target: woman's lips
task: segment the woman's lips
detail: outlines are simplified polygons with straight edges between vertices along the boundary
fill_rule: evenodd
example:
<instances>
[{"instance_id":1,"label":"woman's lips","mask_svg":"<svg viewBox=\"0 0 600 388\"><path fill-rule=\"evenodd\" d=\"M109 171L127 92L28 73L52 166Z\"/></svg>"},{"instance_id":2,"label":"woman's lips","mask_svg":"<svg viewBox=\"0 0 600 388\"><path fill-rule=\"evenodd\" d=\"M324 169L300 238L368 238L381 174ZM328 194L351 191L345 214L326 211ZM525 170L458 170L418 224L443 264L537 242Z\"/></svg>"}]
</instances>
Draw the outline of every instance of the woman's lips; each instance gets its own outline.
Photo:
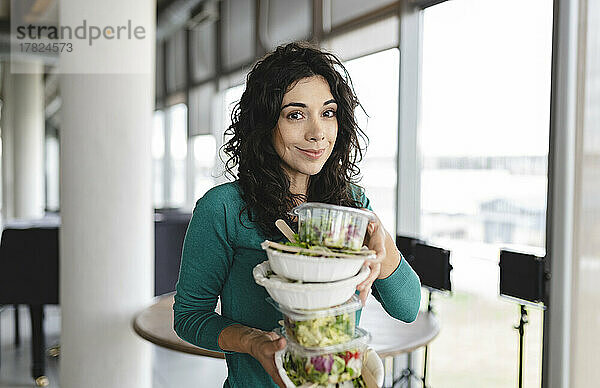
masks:
<instances>
[{"instance_id":1,"label":"woman's lips","mask_svg":"<svg viewBox=\"0 0 600 388\"><path fill-rule=\"evenodd\" d=\"M301 153L312 159L318 159L322 156L325 151L325 149L314 150L308 149L302 149L298 147L296 147Z\"/></svg>"}]
</instances>

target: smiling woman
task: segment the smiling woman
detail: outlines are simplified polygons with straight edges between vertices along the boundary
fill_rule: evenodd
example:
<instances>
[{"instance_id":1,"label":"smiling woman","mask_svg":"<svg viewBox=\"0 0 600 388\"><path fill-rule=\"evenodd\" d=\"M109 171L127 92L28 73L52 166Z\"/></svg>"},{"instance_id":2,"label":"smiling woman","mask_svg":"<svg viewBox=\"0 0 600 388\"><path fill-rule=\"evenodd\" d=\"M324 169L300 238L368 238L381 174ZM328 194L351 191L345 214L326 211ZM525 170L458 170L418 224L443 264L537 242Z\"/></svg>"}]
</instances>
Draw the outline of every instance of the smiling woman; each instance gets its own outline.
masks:
<instances>
[{"instance_id":1,"label":"smiling woman","mask_svg":"<svg viewBox=\"0 0 600 388\"><path fill-rule=\"evenodd\" d=\"M228 376L224 387L272 387L284 384L275 367L274 354L285 346L285 340L273 331L283 317L275 308L266 302L267 292L253 281L252 269L267 258L260 244L265 240L282 241L284 237L275 226L275 220L282 218L295 225L288 212L295 206L307 200L370 210L370 202L357 184L359 173L357 163L362 155L358 140L362 133L355 121L354 110L359 104L345 68L335 56L303 43L292 43L278 48L257 63L249 73L244 93L232 114L232 123L226 132L230 139L223 148L229 157L225 168L238 180L212 188L197 203L185 237L181 266L174 307L174 329L181 338L199 347L225 353L228 367ZM418 313L420 298L420 284L417 276L395 247L394 241L376 216L368 228L365 244L376 253L380 263L370 265L370 274L357 288L363 303L371 290L391 316L407 322L413 321ZM221 315L214 312L218 297L221 301Z\"/></svg>"}]
</instances>

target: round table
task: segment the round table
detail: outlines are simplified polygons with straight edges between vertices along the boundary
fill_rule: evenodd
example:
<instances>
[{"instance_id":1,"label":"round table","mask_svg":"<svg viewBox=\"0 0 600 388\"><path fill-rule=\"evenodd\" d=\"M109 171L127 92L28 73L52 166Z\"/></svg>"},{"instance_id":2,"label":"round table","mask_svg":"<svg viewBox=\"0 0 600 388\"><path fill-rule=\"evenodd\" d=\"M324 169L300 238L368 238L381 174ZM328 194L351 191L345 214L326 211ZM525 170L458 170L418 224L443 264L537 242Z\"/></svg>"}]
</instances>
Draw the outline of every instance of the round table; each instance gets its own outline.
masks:
<instances>
[{"instance_id":1,"label":"round table","mask_svg":"<svg viewBox=\"0 0 600 388\"><path fill-rule=\"evenodd\" d=\"M369 298L361 314L360 326L372 334L372 340L370 345L382 359L412 352L417 349L430 343L438 335L440 328L439 324L434 314L426 311L420 311L415 322L408 324L390 317L375 299ZM157 296L155 303L145 309L135 316L133 326L135 332L143 338L155 344L169 349L191 354L217 358L225 358L223 353L206 350L188 343L179 338L173 329L173 313L174 293ZM412 373L411 369L404 369L403 374L406 379L406 371ZM394 383L398 380L394 376Z\"/></svg>"},{"instance_id":2,"label":"round table","mask_svg":"<svg viewBox=\"0 0 600 388\"><path fill-rule=\"evenodd\" d=\"M156 302L136 315L133 322L133 327L136 333L143 338L155 344L169 349L191 354L224 359L224 353L202 349L179 338L173 329L174 311L173 313L174 293L169 293L156 298Z\"/></svg>"}]
</instances>

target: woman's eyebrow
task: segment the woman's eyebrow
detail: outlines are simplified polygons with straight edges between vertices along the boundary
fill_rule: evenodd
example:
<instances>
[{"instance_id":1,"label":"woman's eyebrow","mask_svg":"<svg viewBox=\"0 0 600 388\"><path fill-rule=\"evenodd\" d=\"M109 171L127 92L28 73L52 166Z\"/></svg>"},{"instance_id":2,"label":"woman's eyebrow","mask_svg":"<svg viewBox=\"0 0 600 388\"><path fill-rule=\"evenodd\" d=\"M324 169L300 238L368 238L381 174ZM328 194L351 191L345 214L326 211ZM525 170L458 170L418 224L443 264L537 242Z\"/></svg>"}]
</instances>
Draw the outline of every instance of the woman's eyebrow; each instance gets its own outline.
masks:
<instances>
[{"instance_id":1,"label":"woman's eyebrow","mask_svg":"<svg viewBox=\"0 0 600 388\"><path fill-rule=\"evenodd\" d=\"M297 102L291 102L281 107L281 110L285 109L287 107L292 106L305 108L307 107L306 104Z\"/></svg>"},{"instance_id":2,"label":"woman's eyebrow","mask_svg":"<svg viewBox=\"0 0 600 388\"><path fill-rule=\"evenodd\" d=\"M292 106L304 108L308 107L306 105L306 104L299 102L291 102L281 107L281 110L285 109L287 107ZM331 99L326 101L323 103L323 106L333 103L336 103L335 99Z\"/></svg>"}]
</instances>

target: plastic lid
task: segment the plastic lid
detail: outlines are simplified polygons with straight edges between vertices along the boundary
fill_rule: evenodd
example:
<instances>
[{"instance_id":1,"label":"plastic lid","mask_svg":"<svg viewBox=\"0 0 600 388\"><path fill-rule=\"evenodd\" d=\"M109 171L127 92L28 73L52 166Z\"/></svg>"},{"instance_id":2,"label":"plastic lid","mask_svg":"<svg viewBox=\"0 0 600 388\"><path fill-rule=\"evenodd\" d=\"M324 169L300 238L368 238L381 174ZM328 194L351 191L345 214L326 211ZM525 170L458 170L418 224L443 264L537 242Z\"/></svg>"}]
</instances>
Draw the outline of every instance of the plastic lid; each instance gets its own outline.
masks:
<instances>
[{"instance_id":1,"label":"plastic lid","mask_svg":"<svg viewBox=\"0 0 600 388\"><path fill-rule=\"evenodd\" d=\"M371 341L371 335L366 331L357 327L354 334L353 338L349 341L339 344L322 347L307 348L297 343L293 338L289 338L285 333L285 328L277 328L273 331L280 335L285 336L287 343L287 349L296 354L300 354L307 357L343 352L351 349L362 348L366 349L367 344Z\"/></svg>"},{"instance_id":2,"label":"plastic lid","mask_svg":"<svg viewBox=\"0 0 600 388\"><path fill-rule=\"evenodd\" d=\"M266 301L276 308L279 311L296 321L303 321L326 316L334 316L341 315L345 313L351 313L361 309L363 307L359 297L355 293L348 301L340 305L323 309L313 309L311 310L291 308L281 305L270 297L266 297Z\"/></svg>"},{"instance_id":3,"label":"plastic lid","mask_svg":"<svg viewBox=\"0 0 600 388\"><path fill-rule=\"evenodd\" d=\"M367 217L372 220L375 220L375 217L373 213L367 210L343 206L329 204L316 202L307 202L295 207L291 210L291 215L298 215L301 210L308 209L323 209L339 211L355 213L359 215Z\"/></svg>"}]
</instances>

